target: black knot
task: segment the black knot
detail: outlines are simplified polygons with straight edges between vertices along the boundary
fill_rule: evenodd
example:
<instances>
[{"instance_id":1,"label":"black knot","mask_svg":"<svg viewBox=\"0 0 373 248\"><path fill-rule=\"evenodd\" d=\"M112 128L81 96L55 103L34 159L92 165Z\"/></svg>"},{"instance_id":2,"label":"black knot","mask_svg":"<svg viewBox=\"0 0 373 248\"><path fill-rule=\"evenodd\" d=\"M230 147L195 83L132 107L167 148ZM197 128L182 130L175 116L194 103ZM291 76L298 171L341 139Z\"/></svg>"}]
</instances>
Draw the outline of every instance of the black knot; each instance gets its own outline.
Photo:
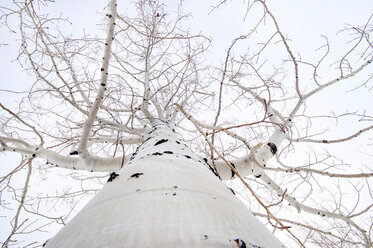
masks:
<instances>
[{"instance_id":1,"label":"black knot","mask_svg":"<svg viewBox=\"0 0 373 248\"><path fill-rule=\"evenodd\" d=\"M138 178L142 175L144 174L142 173L136 173L132 175L131 174L130 178Z\"/></svg>"},{"instance_id":2,"label":"black knot","mask_svg":"<svg viewBox=\"0 0 373 248\"><path fill-rule=\"evenodd\" d=\"M246 248L247 247L245 242L242 240L238 238L237 238L233 240L237 243L238 247L242 248Z\"/></svg>"},{"instance_id":3,"label":"black knot","mask_svg":"<svg viewBox=\"0 0 373 248\"><path fill-rule=\"evenodd\" d=\"M159 145L168 141L168 139L162 139L158 141L157 141L154 146L155 146Z\"/></svg>"},{"instance_id":4,"label":"black knot","mask_svg":"<svg viewBox=\"0 0 373 248\"><path fill-rule=\"evenodd\" d=\"M270 142L266 144L270 147L270 149L272 154L275 155L277 151L277 146L273 143Z\"/></svg>"},{"instance_id":5,"label":"black knot","mask_svg":"<svg viewBox=\"0 0 373 248\"><path fill-rule=\"evenodd\" d=\"M119 176L120 175L114 172L112 172L109 177L108 181L106 182L112 182L115 178Z\"/></svg>"}]
</instances>

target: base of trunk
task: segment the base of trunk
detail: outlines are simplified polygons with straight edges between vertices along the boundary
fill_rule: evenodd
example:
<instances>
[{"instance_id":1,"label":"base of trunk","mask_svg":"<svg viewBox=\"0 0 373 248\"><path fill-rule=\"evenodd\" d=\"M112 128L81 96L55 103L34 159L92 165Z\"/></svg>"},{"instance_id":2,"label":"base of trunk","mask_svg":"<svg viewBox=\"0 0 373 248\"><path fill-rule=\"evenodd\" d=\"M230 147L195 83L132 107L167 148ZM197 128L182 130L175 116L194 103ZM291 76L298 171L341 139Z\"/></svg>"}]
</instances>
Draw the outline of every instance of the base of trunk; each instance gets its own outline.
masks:
<instances>
[{"instance_id":1,"label":"base of trunk","mask_svg":"<svg viewBox=\"0 0 373 248\"><path fill-rule=\"evenodd\" d=\"M283 247L279 241L252 215L244 204L238 200L224 184L208 170L197 163L191 163L188 159L156 158L152 156L137 161L124 168L114 180L108 183L78 215L72 220L51 240L47 243L47 247L237 247L236 239L245 241L247 247Z\"/></svg>"}]
</instances>

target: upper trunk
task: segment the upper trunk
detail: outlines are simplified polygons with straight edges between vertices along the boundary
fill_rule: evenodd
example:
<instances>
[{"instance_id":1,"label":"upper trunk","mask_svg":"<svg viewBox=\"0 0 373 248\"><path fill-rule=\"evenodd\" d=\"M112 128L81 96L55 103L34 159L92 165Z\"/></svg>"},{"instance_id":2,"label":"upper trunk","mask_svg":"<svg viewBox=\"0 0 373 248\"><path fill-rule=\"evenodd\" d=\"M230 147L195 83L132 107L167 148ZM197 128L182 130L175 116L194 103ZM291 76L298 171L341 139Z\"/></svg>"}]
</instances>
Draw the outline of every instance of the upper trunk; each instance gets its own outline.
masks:
<instances>
[{"instance_id":1,"label":"upper trunk","mask_svg":"<svg viewBox=\"0 0 373 248\"><path fill-rule=\"evenodd\" d=\"M158 123L150 133L148 138L138 149L132 158L118 173L112 173L106 186L53 238L47 242L46 247L238 247L244 247L243 242L249 247L284 247L276 237L265 228L252 214L248 209L211 171L206 164L193 154L189 148L179 140L176 136L166 125Z\"/></svg>"}]
</instances>

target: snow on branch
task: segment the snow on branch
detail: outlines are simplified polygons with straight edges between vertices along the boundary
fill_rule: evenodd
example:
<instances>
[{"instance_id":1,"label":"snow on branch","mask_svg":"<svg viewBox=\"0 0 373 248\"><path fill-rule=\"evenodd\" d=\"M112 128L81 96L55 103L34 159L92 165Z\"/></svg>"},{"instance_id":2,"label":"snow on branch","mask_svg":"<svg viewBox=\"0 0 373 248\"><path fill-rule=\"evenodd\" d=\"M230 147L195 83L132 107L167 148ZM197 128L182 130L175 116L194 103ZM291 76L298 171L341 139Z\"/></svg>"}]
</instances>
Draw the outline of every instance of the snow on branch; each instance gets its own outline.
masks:
<instances>
[{"instance_id":1,"label":"snow on branch","mask_svg":"<svg viewBox=\"0 0 373 248\"><path fill-rule=\"evenodd\" d=\"M116 0L112 0L110 4L110 8L111 12L108 16L109 20L109 24L108 31L105 43L104 55L101 68L101 75L100 86L97 93L96 97L89 114L87 119L84 124L81 137L78 148L78 153L82 155L83 158L89 156L87 149L87 144L91 129L94 122L97 114L102 102L107 83L108 77L109 62L111 55L111 49L112 43L114 39L114 35L115 19L117 15L116 6L117 8Z\"/></svg>"},{"instance_id":2,"label":"snow on branch","mask_svg":"<svg viewBox=\"0 0 373 248\"><path fill-rule=\"evenodd\" d=\"M308 230L323 234L323 235L332 237L333 238L337 240L339 240L343 243L347 243L353 245L364 245L364 242L355 242L350 240L349 241L347 237L343 238L340 236L334 233L333 234L333 230L327 231L325 231L312 225L313 224L304 224L300 222L295 221L288 219L282 218L280 218L278 219L284 223L288 223L294 226L299 226L304 228ZM268 215L256 212L253 212L254 215L260 217L267 218L268 220Z\"/></svg>"},{"instance_id":3,"label":"snow on branch","mask_svg":"<svg viewBox=\"0 0 373 248\"><path fill-rule=\"evenodd\" d=\"M359 226L359 224L353 221L351 216L346 216L339 212L332 212L322 209L311 207L296 200L296 198L290 195L280 186L273 180L262 170L259 177L264 182L277 193L278 196L282 196L289 204L297 209L299 214L302 210L303 211L316 215L323 217L325 217L342 220L343 221L357 229L364 237L365 241L369 240L365 230ZM261 165L256 162L258 161L254 161L259 165Z\"/></svg>"},{"instance_id":4,"label":"snow on branch","mask_svg":"<svg viewBox=\"0 0 373 248\"><path fill-rule=\"evenodd\" d=\"M125 162L125 155L118 157L100 157L92 155L84 159L80 157L73 157L61 155L60 153L27 143L26 141L19 139L4 137L0 137L1 144L0 151L16 152L22 154L31 158L41 158L46 160L47 164L51 164L58 167L76 170L84 170L94 172L103 172L116 171L120 169ZM11 143L13 145L7 145L7 143Z\"/></svg>"},{"instance_id":5,"label":"snow on branch","mask_svg":"<svg viewBox=\"0 0 373 248\"><path fill-rule=\"evenodd\" d=\"M306 167L297 167L287 168L275 167L277 168L271 167L267 167L264 169L268 170L280 172L289 173L298 173L302 172L307 173L313 173L325 176L339 178L368 178L373 177L373 173L355 173L357 174L349 173L335 173L322 170L319 170Z\"/></svg>"},{"instance_id":6,"label":"snow on branch","mask_svg":"<svg viewBox=\"0 0 373 248\"><path fill-rule=\"evenodd\" d=\"M315 139L301 138L295 139L287 138L292 142L302 142L319 143L330 144L344 142L353 139L370 130L373 129L373 126L372 126L362 129L355 133L349 136L343 138L337 139L328 140L328 139L319 140Z\"/></svg>"}]
</instances>

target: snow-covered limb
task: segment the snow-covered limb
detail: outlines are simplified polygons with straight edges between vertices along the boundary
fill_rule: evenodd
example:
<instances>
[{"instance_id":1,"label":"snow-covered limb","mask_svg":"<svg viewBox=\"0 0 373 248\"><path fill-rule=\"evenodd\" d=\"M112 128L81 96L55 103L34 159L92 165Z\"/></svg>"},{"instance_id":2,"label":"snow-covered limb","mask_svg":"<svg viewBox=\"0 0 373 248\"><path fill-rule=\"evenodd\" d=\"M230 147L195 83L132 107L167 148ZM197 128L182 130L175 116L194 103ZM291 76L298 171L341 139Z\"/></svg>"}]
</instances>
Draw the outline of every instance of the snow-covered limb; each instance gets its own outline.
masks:
<instances>
[{"instance_id":1,"label":"snow-covered limb","mask_svg":"<svg viewBox=\"0 0 373 248\"><path fill-rule=\"evenodd\" d=\"M297 209L299 213L303 211L316 215L324 217L332 218L341 220L354 227L359 231L367 242L369 240L365 230L361 228L358 224L353 221L351 217L346 216L340 213L332 212L322 209L310 207L296 200L296 198L291 196L266 174L263 169L259 169L260 172L255 176L259 178L263 181L271 188L276 192L278 196L282 196L289 204Z\"/></svg>"},{"instance_id":2,"label":"snow-covered limb","mask_svg":"<svg viewBox=\"0 0 373 248\"><path fill-rule=\"evenodd\" d=\"M279 171L287 173L298 172L314 173L322 175L331 177L350 178L368 178L373 177L373 173L336 173L304 167L285 168L277 167L276 168L265 166L268 160L272 158L273 154L279 146L284 135L282 131L277 130L268 141L267 144L262 147L262 144L260 143L256 146L253 147L249 155L239 159L230 161L231 165L233 165L240 174L245 177L252 175L259 176L260 174L259 170L262 171L264 170ZM234 174L226 165L225 161L216 161L215 163L222 180L227 180L235 178ZM211 160L207 159L208 163L211 164ZM261 147L263 148L259 149Z\"/></svg>"},{"instance_id":3,"label":"snow-covered limb","mask_svg":"<svg viewBox=\"0 0 373 248\"><path fill-rule=\"evenodd\" d=\"M6 148L9 146L6 143L10 142L16 146L22 146L26 148L31 149L34 147L36 147L21 139L12 138L8 137L0 136L0 143L2 147L2 148Z\"/></svg>"},{"instance_id":4,"label":"snow-covered limb","mask_svg":"<svg viewBox=\"0 0 373 248\"><path fill-rule=\"evenodd\" d=\"M342 238L342 237L337 235L332 232L334 230L329 231L325 231L320 229L313 226L311 225L313 224L308 225L288 219L282 218L280 218L278 219L284 223L288 223L294 226L299 226L306 229L311 230L316 232L321 233L324 235L333 237L335 239L339 240L343 243L348 243L354 245L364 245L364 242L356 242L349 240L346 238ZM256 212L253 212L254 215L260 217L267 218L268 220L268 215Z\"/></svg>"},{"instance_id":5,"label":"snow-covered limb","mask_svg":"<svg viewBox=\"0 0 373 248\"><path fill-rule=\"evenodd\" d=\"M373 59L373 58L370 58L363 64L358 68L354 70L353 69L350 73L346 75L342 75L326 83L321 85L313 90L304 95L300 98L295 106L289 116L290 119L294 118L294 117L298 111L303 105L306 99L310 97L324 89L339 82L341 82L356 75L364 69L370 64L372 63Z\"/></svg>"},{"instance_id":6,"label":"snow-covered limb","mask_svg":"<svg viewBox=\"0 0 373 248\"><path fill-rule=\"evenodd\" d=\"M351 71L349 74L343 75L328 82L322 85L306 94L305 94L304 98L308 98L313 95L327 87L328 87L343 80L345 80L354 76L360 72L364 69L370 64L372 63L373 59L373 58L371 58L366 61L366 62L356 69Z\"/></svg>"},{"instance_id":7,"label":"snow-covered limb","mask_svg":"<svg viewBox=\"0 0 373 248\"><path fill-rule=\"evenodd\" d=\"M109 18L109 26L107 35L105 45L104 55L101 68L101 77L100 86L97 93L96 98L93 104L90 112L87 119L84 124L80 141L79 143L78 152L84 158L88 156L87 145L88 140L92 126L96 118L96 116L101 105L104 93L106 89L107 82L108 76L109 63L111 55L111 49L112 43L114 39L114 34L115 20L117 13L116 6L117 8L116 0L112 0L110 4L110 8L111 12L108 16Z\"/></svg>"},{"instance_id":8,"label":"snow-covered limb","mask_svg":"<svg viewBox=\"0 0 373 248\"><path fill-rule=\"evenodd\" d=\"M151 93L150 86L150 74L149 69L150 71L150 66L151 46L151 40L150 42L151 37L149 37L148 40L148 45L146 53L144 75L145 73L144 79L143 86L144 84L144 89L143 100L141 106L141 110L145 116L150 122L154 122L154 116L149 112L149 108L148 107L150 103L150 97Z\"/></svg>"},{"instance_id":9,"label":"snow-covered limb","mask_svg":"<svg viewBox=\"0 0 373 248\"><path fill-rule=\"evenodd\" d=\"M264 168L269 159L271 159L277 152L286 135L285 129L292 123L288 120L283 126L280 121L273 113L273 111L269 105L268 111L275 130L274 132L264 145L260 143L250 150L250 155L244 158L233 162L240 174L245 177L246 176L254 174L255 176L258 168ZM218 167L226 177L227 173L227 166L224 170L224 163L216 163ZM231 178L235 176L231 173ZM229 178L224 177L225 180Z\"/></svg>"},{"instance_id":10,"label":"snow-covered limb","mask_svg":"<svg viewBox=\"0 0 373 248\"><path fill-rule=\"evenodd\" d=\"M261 167L265 167L268 160L274 156L277 152L282 142L285 138L285 133L284 131L280 129L276 129L265 145L259 149L257 153L253 156L252 155L253 160L257 162Z\"/></svg>"},{"instance_id":11,"label":"snow-covered limb","mask_svg":"<svg viewBox=\"0 0 373 248\"><path fill-rule=\"evenodd\" d=\"M304 138L292 139L289 138L289 141L294 142L302 142L319 143L323 143L327 144L338 143L350 140L359 136L363 133L373 129L373 126L372 126L362 129L351 135L343 138L330 140L325 139L321 140Z\"/></svg>"},{"instance_id":12,"label":"snow-covered limb","mask_svg":"<svg viewBox=\"0 0 373 248\"><path fill-rule=\"evenodd\" d=\"M266 164L277 152L278 148L285 137L285 133L280 129L277 129L273 134L268 140L265 144L260 143L253 147L252 148L249 155L239 159L230 161L230 164L239 172L241 176L245 177L251 175L257 175L259 174L258 170L265 168ZM215 163L222 180L227 180L235 178L235 174L232 171L226 164L224 161L216 161Z\"/></svg>"},{"instance_id":13,"label":"snow-covered limb","mask_svg":"<svg viewBox=\"0 0 373 248\"><path fill-rule=\"evenodd\" d=\"M16 152L30 157L31 158L40 158L44 159L49 163L54 165L58 167L77 170L82 170L100 172L105 172L116 171L120 169L125 162L125 156L115 157L100 157L91 155L83 159L80 157L75 157L65 156L53 151L42 148L44 147L36 146L32 145L22 140L18 139L4 137L0 137L1 142L0 151ZM14 146L3 145L11 142Z\"/></svg>"},{"instance_id":14,"label":"snow-covered limb","mask_svg":"<svg viewBox=\"0 0 373 248\"><path fill-rule=\"evenodd\" d=\"M333 177L348 178L366 178L373 177L373 173L354 173L356 174L350 173L334 173L322 170L313 169L308 167L294 167L290 168L272 167L267 167L264 169L274 171L280 171L286 173L293 173L293 172L297 173L302 172L309 173L313 173L325 176Z\"/></svg>"},{"instance_id":15,"label":"snow-covered limb","mask_svg":"<svg viewBox=\"0 0 373 248\"><path fill-rule=\"evenodd\" d=\"M244 157L236 160L230 161L229 162L237 171L240 175L244 177L255 174L256 173L256 169L254 164L252 161L251 157L252 155L257 153L259 148L263 145L260 142L258 145L254 146L251 150L250 155ZM226 162L224 161L218 160L220 161L215 161L216 169L218 172L222 180L228 180L232 179L237 178L236 174L234 172L231 168L227 166ZM207 163L211 165L212 163L211 159L206 159Z\"/></svg>"}]
</instances>

